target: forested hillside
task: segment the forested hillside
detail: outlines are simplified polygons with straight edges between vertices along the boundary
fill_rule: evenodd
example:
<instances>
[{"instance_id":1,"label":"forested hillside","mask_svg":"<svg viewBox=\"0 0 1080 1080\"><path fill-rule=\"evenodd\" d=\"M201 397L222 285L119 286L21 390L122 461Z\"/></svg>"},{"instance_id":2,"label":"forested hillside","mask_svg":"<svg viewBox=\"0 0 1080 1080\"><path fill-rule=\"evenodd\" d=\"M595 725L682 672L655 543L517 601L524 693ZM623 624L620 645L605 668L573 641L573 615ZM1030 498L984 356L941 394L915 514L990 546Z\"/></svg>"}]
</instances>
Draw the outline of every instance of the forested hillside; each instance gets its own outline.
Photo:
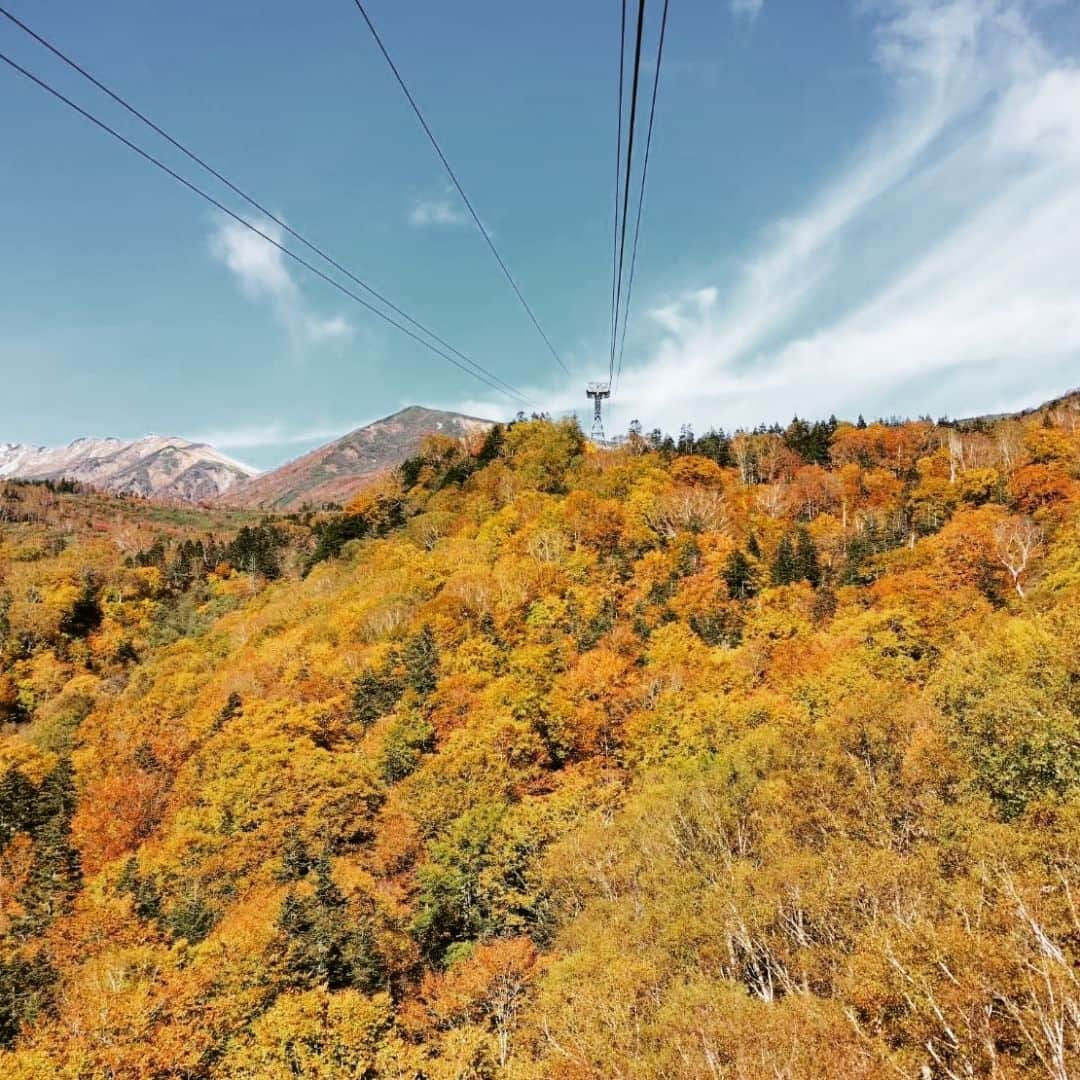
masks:
<instances>
[{"instance_id":1,"label":"forested hillside","mask_svg":"<svg viewBox=\"0 0 1080 1080\"><path fill-rule=\"evenodd\" d=\"M1080 1067L1080 412L1071 399L1019 421L805 424L673 441L633 431L618 449L594 449L571 422L527 421L493 429L470 446L440 437L340 513L269 518L181 511L34 484L0 488L0 1074L6 1078L545 1078L1074 1077Z\"/></svg>"}]
</instances>

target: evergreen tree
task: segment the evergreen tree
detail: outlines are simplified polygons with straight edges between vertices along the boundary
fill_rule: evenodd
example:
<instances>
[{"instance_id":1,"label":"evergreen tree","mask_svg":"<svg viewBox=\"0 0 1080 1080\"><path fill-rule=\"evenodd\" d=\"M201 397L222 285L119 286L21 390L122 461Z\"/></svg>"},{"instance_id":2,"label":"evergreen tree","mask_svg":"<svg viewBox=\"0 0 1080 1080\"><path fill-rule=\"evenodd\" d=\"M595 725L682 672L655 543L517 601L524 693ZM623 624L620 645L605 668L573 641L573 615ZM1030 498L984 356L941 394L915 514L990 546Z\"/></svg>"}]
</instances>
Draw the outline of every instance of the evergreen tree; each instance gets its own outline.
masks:
<instances>
[{"instance_id":1,"label":"evergreen tree","mask_svg":"<svg viewBox=\"0 0 1080 1080\"><path fill-rule=\"evenodd\" d=\"M0 960L0 1047L5 1048L11 1047L25 1023L32 1022L37 1015L49 1008L57 975L47 958L40 953L30 957L17 954Z\"/></svg>"},{"instance_id":2,"label":"evergreen tree","mask_svg":"<svg viewBox=\"0 0 1080 1080\"><path fill-rule=\"evenodd\" d=\"M833 416L827 421L818 421L810 424L796 416L783 434L783 439L786 446L801 456L805 461L824 466L829 464L831 456L831 443L839 422Z\"/></svg>"},{"instance_id":3,"label":"evergreen tree","mask_svg":"<svg viewBox=\"0 0 1080 1080\"><path fill-rule=\"evenodd\" d=\"M233 690L229 695L217 716L220 726L224 727L229 721L238 717L243 709L244 703L237 691Z\"/></svg>"},{"instance_id":4,"label":"evergreen tree","mask_svg":"<svg viewBox=\"0 0 1080 1080\"><path fill-rule=\"evenodd\" d=\"M404 689L402 681L393 671L390 663L378 671L371 668L365 668L354 681L350 714L353 720L365 727L369 727L383 716L392 711L400 699Z\"/></svg>"},{"instance_id":5,"label":"evergreen tree","mask_svg":"<svg viewBox=\"0 0 1080 1080\"><path fill-rule=\"evenodd\" d=\"M185 550L186 544L181 546L173 557L167 564L165 574L165 583L167 588L174 592L183 592L191 585L195 578L190 550Z\"/></svg>"},{"instance_id":6,"label":"evergreen tree","mask_svg":"<svg viewBox=\"0 0 1080 1080\"><path fill-rule=\"evenodd\" d=\"M132 856L128 859L123 868L117 884L117 892L132 896L132 905L134 913L140 918L161 923L163 912L161 892L153 876L144 877L139 874L136 857Z\"/></svg>"},{"instance_id":7,"label":"evergreen tree","mask_svg":"<svg viewBox=\"0 0 1080 1080\"><path fill-rule=\"evenodd\" d=\"M231 691L225 704L215 719L213 727L214 731L219 731L242 712L242 700L239 692Z\"/></svg>"},{"instance_id":8,"label":"evergreen tree","mask_svg":"<svg viewBox=\"0 0 1080 1080\"><path fill-rule=\"evenodd\" d=\"M136 554L134 560L136 565L140 567L156 567L163 570L166 560L166 551L164 539L158 538L149 549L141 550Z\"/></svg>"},{"instance_id":9,"label":"evergreen tree","mask_svg":"<svg viewBox=\"0 0 1080 1080\"><path fill-rule=\"evenodd\" d=\"M318 905L325 910L336 910L344 907L346 903L344 896L333 879L330 852L324 848L315 861L314 866L316 877L315 899Z\"/></svg>"},{"instance_id":10,"label":"evergreen tree","mask_svg":"<svg viewBox=\"0 0 1080 1080\"><path fill-rule=\"evenodd\" d=\"M387 733L382 752L382 772L387 783L395 783L410 775L417 767L423 754L434 749L434 730L428 721L417 711L410 709L409 714L396 720Z\"/></svg>"},{"instance_id":11,"label":"evergreen tree","mask_svg":"<svg viewBox=\"0 0 1080 1080\"><path fill-rule=\"evenodd\" d=\"M755 534L751 532L747 540L746 549L748 555L756 559L761 560L762 554L759 542Z\"/></svg>"},{"instance_id":12,"label":"evergreen tree","mask_svg":"<svg viewBox=\"0 0 1080 1080\"><path fill-rule=\"evenodd\" d=\"M278 928L286 934L288 938L298 939L305 935L310 929L310 921L308 917L308 905L291 888L284 897L277 921Z\"/></svg>"},{"instance_id":13,"label":"evergreen tree","mask_svg":"<svg viewBox=\"0 0 1080 1080\"><path fill-rule=\"evenodd\" d=\"M730 554L725 564L722 575L726 583L729 597L733 599L742 600L753 596L757 590L756 580L754 570L750 561L742 551L737 549Z\"/></svg>"},{"instance_id":14,"label":"evergreen tree","mask_svg":"<svg viewBox=\"0 0 1080 1080\"><path fill-rule=\"evenodd\" d=\"M703 615L695 613L689 617L690 629L708 644L714 646L721 645L731 648L737 647L742 638L742 621L731 608L722 608L716 611Z\"/></svg>"},{"instance_id":15,"label":"evergreen tree","mask_svg":"<svg viewBox=\"0 0 1080 1080\"><path fill-rule=\"evenodd\" d=\"M32 827L35 832L50 821L58 818L68 825L76 809L76 796L73 767L69 758L62 758L42 780L35 797L33 807Z\"/></svg>"},{"instance_id":16,"label":"evergreen tree","mask_svg":"<svg viewBox=\"0 0 1080 1080\"><path fill-rule=\"evenodd\" d=\"M103 615L97 596L96 586L92 576L88 575L84 579L82 591L69 611L62 616L59 623L60 632L72 638L84 638L100 626Z\"/></svg>"},{"instance_id":17,"label":"evergreen tree","mask_svg":"<svg viewBox=\"0 0 1080 1080\"><path fill-rule=\"evenodd\" d=\"M873 518L868 518L862 529L851 537L846 545L845 562L840 578L841 583L845 585L865 585L873 581L877 575L873 568L867 565L873 556L894 548L904 542L908 533L905 522L900 522L896 527L883 529Z\"/></svg>"},{"instance_id":18,"label":"evergreen tree","mask_svg":"<svg viewBox=\"0 0 1080 1080\"><path fill-rule=\"evenodd\" d=\"M214 570L225 558L225 550L220 542L212 534L207 534L205 540L201 542L202 551L201 555L204 571Z\"/></svg>"},{"instance_id":19,"label":"evergreen tree","mask_svg":"<svg viewBox=\"0 0 1080 1080\"><path fill-rule=\"evenodd\" d=\"M285 966L297 985L308 987L321 986L334 990L355 987L365 992L372 992L385 982L382 967L376 948L372 912L356 919L350 912L348 902L333 880L329 856L324 852L315 862L316 880L314 895L304 899L291 890L285 897L277 924L285 938Z\"/></svg>"},{"instance_id":20,"label":"evergreen tree","mask_svg":"<svg viewBox=\"0 0 1080 1080\"><path fill-rule=\"evenodd\" d=\"M279 551L285 544L285 536L276 526L268 522L264 522L254 527L244 525L224 551L224 560L237 569L250 574L259 574L268 580L275 580L282 574Z\"/></svg>"},{"instance_id":21,"label":"evergreen tree","mask_svg":"<svg viewBox=\"0 0 1080 1080\"><path fill-rule=\"evenodd\" d=\"M140 658L138 652L130 638L125 637L120 640L115 653L115 658L118 663L129 664L138 663Z\"/></svg>"},{"instance_id":22,"label":"evergreen tree","mask_svg":"<svg viewBox=\"0 0 1080 1080\"><path fill-rule=\"evenodd\" d=\"M161 770L161 763L149 742L145 740L136 747L133 756L133 761L139 769L145 772L153 772Z\"/></svg>"},{"instance_id":23,"label":"evergreen tree","mask_svg":"<svg viewBox=\"0 0 1080 1080\"><path fill-rule=\"evenodd\" d=\"M807 580L815 589L821 584L822 575L817 550L809 531L804 527L797 531L795 554L795 580Z\"/></svg>"},{"instance_id":24,"label":"evergreen tree","mask_svg":"<svg viewBox=\"0 0 1080 1080\"><path fill-rule=\"evenodd\" d=\"M685 538L680 542L677 553L676 566L676 575L680 578L684 578L696 572L700 566L701 554L701 549L696 537L691 535Z\"/></svg>"},{"instance_id":25,"label":"evergreen tree","mask_svg":"<svg viewBox=\"0 0 1080 1080\"><path fill-rule=\"evenodd\" d=\"M0 779L0 851L4 850L17 832L27 832L31 830L34 820L34 803L36 796L36 788L15 766L9 766Z\"/></svg>"},{"instance_id":26,"label":"evergreen tree","mask_svg":"<svg viewBox=\"0 0 1080 1080\"><path fill-rule=\"evenodd\" d=\"M13 601L13 597L10 590L0 590L0 649L2 649L10 633L11 628L10 619L10 611Z\"/></svg>"},{"instance_id":27,"label":"evergreen tree","mask_svg":"<svg viewBox=\"0 0 1080 1080\"><path fill-rule=\"evenodd\" d=\"M314 550L307 558L304 568L305 576L318 563L338 556L347 542L367 537L373 531L367 515L347 513L336 515L327 521L319 522L315 527L316 545Z\"/></svg>"},{"instance_id":28,"label":"evergreen tree","mask_svg":"<svg viewBox=\"0 0 1080 1080\"><path fill-rule=\"evenodd\" d=\"M810 426L796 415L785 430L783 437L784 444L790 449L806 458L806 451L810 433Z\"/></svg>"},{"instance_id":29,"label":"evergreen tree","mask_svg":"<svg viewBox=\"0 0 1080 1080\"><path fill-rule=\"evenodd\" d=\"M477 461L481 464L487 464L495 460L500 454L505 441L505 428L500 424L494 424L488 431L477 455Z\"/></svg>"},{"instance_id":30,"label":"evergreen tree","mask_svg":"<svg viewBox=\"0 0 1080 1080\"><path fill-rule=\"evenodd\" d=\"M24 910L19 927L24 933L35 934L49 924L56 915L68 909L81 884L81 870L78 852L70 842L70 822L59 816L51 818L35 832L33 859L27 879L20 893L20 901Z\"/></svg>"},{"instance_id":31,"label":"evergreen tree","mask_svg":"<svg viewBox=\"0 0 1080 1080\"><path fill-rule=\"evenodd\" d=\"M798 575L795 551L789 536L785 535L781 538L771 570L770 578L773 585L788 585L799 579Z\"/></svg>"},{"instance_id":32,"label":"evergreen tree","mask_svg":"<svg viewBox=\"0 0 1080 1080\"><path fill-rule=\"evenodd\" d=\"M426 459L421 454L405 459L398 467L398 477L403 491L410 491L418 483L420 476L427 463Z\"/></svg>"},{"instance_id":33,"label":"evergreen tree","mask_svg":"<svg viewBox=\"0 0 1080 1080\"><path fill-rule=\"evenodd\" d=\"M290 826L285 832L282 855L282 865L277 875L278 880L284 882L298 881L305 877L312 867L313 863L307 848L296 826Z\"/></svg>"},{"instance_id":34,"label":"evergreen tree","mask_svg":"<svg viewBox=\"0 0 1080 1080\"><path fill-rule=\"evenodd\" d=\"M728 467L734 465L730 439L723 430L712 429L705 435L695 440L694 453L709 458L722 467Z\"/></svg>"},{"instance_id":35,"label":"evergreen tree","mask_svg":"<svg viewBox=\"0 0 1080 1080\"><path fill-rule=\"evenodd\" d=\"M436 687L439 660L437 644L431 626L426 623L418 633L409 639L404 648L402 657L405 669L405 684L420 697L427 697Z\"/></svg>"},{"instance_id":36,"label":"evergreen tree","mask_svg":"<svg viewBox=\"0 0 1080 1080\"><path fill-rule=\"evenodd\" d=\"M185 940L193 944L200 942L209 934L217 920L217 912L195 893L191 892L170 909L163 920L164 926L174 940Z\"/></svg>"}]
</instances>

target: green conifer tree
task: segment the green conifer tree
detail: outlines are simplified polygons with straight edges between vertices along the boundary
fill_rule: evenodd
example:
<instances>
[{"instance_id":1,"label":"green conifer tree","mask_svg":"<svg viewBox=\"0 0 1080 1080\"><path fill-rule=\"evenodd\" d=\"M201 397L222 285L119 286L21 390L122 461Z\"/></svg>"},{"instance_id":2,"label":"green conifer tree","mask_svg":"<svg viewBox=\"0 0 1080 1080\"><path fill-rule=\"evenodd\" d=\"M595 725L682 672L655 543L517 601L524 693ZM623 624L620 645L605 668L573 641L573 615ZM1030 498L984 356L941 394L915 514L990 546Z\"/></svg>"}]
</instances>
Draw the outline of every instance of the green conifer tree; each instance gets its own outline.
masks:
<instances>
[{"instance_id":1,"label":"green conifer tree","mask_svg":"<svg viewBox=\"0 0 1080 1080\"><path fill-rule=\"evenodd\" d=\"M788 585L799 579L798 575L795 552L789 536L785 535L781 538L774 561L771 568L770 578L773 585Z\"/></svg>"},{"instance_id":2,"label":"green conifer tree","mask_svg":"<svg viewBox=\"0 0 1080 1080\"><path fill-rule=\"evenodd\" d=\"M74 773L70 759L64 758L45 776L37 790L28 824L33 838L33 857L27 879L20 893L20 901L24 910L19 925L21 932L29 934L38 933L59 913L68 909L81 884L81 866L78 852L71 841L70 827L76 804Z\"/></svg>"},{"instance_id":3,"label":"green conifer tree","mask_svg":"<svg viewBox=\"0 0 1080 1080\"><path fill-rule=\"evenodd\" d=\"M421 697L425 697L433 691L437 683L437 675L439 659L437 643L430 625L425 624L417 634L408 640L403 651L406 685Z\"/></svg>"},{"instance_id":4,"label":"green conifer tree","mask_svg":"<svg viewBox=\"0 0 1080 1080\"><path fill-rule=\"evenodd\" d=\"M0 778L0 852L5 848L17 832L30 830L34 817L35 787L16 767L10 766Z\"/></svg>"},{"instance_id":5,"label":"green conifer tree","mask_svg":"<svg viewBox=\"0 0 1080 1080\"><path fill-rule=\"evenodd\" d=\"M305 877L312 867L313 863L305 843L296 827L291 825L286 831L284 838L282 856L282 864L277 876L278 880L284 882L298 881Z\"/></svg>"},{"instance_id":6,"label":"green conifer tree","mask_svg":"<svg viewBox=\"0 0 1080 1080\"><path fill-rule=\"evenodd\" d=\"M285 965L292 978L300 986L324 986L333 991L352 986L369 993L384 983L383 969L376 947L372 912L356 917L344 895L333 880L329 852L323 852L315 861L316 880L314 894L304 899L291 890L284 899L277 925L285 937Z\"/></svg>"},{"instance_id":7,"label":"green conifer tree","mask_svg":"<svg viewBox=\"0 0 1080 1080\"><path fill-rule=\"evenodd\" d=\"M722 571L730 599L743 600L753 596L757 590L756 576L752 565L748 557L742 551L737 549L730 554Z\"/></svg>"},{"instance_id":8,"label":"green conifer tree","mask_svg":"<svg viewBox=\"0 0 1080 1080\"><path fill-rule=\"evenodd\" d=\"M392 657L391 662L378 671L372 668L365 668L354 681L350 714L352 719L366 728L394 709L400 699L404 688L401 680L393 669L394 661Z\"/></svg>"},{"instance_id":9,"label":"green conifer tree","mask_svg":"<svg viewBox=\"0 0 1080 1080\"><path fill-rule=\"evenodd\" d=\"M816 546L807 528L800 528L797 532L795 552L795 580L807 580L815 590L821 584L822 574Z\"/></svg>"},{"instance_id":10,"label":"green conifer tree","mask_svg":"<svg viewBox=\"0 0 1080 1080\"><path fill-rule=\"evenodd\" d=\"M56 972L45 956L40 953L30 956L15 954L5 959L0 959L0 1047L9 1048L14 1042L25 1024L33 1021L35 1017L50 1005L57 976Z\"/></svg>"}]
</instances>

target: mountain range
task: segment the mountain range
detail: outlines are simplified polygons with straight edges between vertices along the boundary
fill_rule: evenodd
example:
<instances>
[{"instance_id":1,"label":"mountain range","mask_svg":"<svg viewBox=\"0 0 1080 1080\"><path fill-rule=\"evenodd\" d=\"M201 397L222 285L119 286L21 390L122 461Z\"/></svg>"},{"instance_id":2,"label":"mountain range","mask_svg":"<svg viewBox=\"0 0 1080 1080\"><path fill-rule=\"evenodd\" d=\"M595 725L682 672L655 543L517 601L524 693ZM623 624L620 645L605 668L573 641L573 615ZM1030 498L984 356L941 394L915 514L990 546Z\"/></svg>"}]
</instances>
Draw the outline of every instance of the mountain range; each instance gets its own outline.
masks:
<instances>
[{"instance_id":1,"label":"mountain range","mask_svg":"<svg viewBox=\"0 0 1080 1080\"><path fill-rule=\"evenodd\" d=\"M486 431L493 422L450 412L410 406L356 430L262 475L206 444L177 437L151 435L130 442L114 438L79 438L66 447L52 448L0 442L0 478L39 480L73 479L96 488L157 499L196 502L216 501L234 507L286 510L346 501L366 480L390 470L418 451L425 436L439 434L460 439Z\"/></svg>"},{"instance_id":2,"label":"mountain range","mask_svg":"<svg viewBox=\"0 0 1080 1080\"><path fill-rule=\"evenodd\" d=\"M88 485L118 493L192 502L209 501L253 474L252 470L228 457L209 445L171 436L149 435L131 442L113 438L79 438L61 449L0 442L0 477L36 480L72 479Z\"/></svg>"},{"instance_id":3,"label":"mountain range","mask_svg":"<svg viewBox=\"0 0 1080 1080\"><path fill-rule=\"evenodd\" d=\"M494 421L413 405L366 425L263 474L256 472L207 444L181 438L151 435L131 442L113 438L79 438L63 449L0 443L0 478L45 479L71 478L97 488L156 499L216 503L228 507L286 511L344 503L367 481L386 473L419 451L424 438L435 433L462 440L487 431ZM1080 392L1073 390L1040 406L1011 413L955 421L959 429L1012 417L1022 419L1040 413L1061 411L1074 412L1080 402Z\"/></svg>"}]
</instances>

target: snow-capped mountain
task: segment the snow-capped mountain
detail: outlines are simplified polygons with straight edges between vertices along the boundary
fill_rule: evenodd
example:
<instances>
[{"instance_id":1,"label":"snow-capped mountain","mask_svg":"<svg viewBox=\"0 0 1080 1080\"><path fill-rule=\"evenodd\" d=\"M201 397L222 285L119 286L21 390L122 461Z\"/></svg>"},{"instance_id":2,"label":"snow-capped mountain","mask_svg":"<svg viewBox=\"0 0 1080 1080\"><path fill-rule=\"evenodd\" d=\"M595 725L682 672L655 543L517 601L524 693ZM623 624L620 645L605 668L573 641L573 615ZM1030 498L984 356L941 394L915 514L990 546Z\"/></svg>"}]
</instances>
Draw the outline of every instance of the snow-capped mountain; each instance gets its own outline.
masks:
<instances>
[{"instance_id":1,"label":"snow-capped mountain","mask_svg":"<svg viewBox=\"0 0 1080 1080\"><path fill-rule=\"evenodd\" d=\"M125 441L115 438L81 438L62 448L38 447L0 442L0 478L43 479L67 478L114 492L195 502L215 498L234 484L254 475L254 471L222 454L211 446L175 437L151 435L133 441Z\"/></svg>"}]
</instances>

